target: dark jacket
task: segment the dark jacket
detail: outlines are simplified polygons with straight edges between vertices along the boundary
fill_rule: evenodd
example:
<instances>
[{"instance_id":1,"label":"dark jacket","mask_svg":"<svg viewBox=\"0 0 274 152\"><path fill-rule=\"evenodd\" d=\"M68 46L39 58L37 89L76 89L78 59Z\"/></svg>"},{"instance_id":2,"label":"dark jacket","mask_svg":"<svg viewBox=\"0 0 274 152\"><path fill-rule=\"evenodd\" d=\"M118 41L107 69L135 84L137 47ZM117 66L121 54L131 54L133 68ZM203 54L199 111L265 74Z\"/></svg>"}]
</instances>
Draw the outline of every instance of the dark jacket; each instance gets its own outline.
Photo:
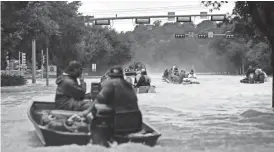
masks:
<instances>
[{"instance_id":1,"label":"dark jacket","mask_svg":"<svg viewBox=\"0 0 274 152\"><path fill-rule=\"evenodd\" d=\"M135 110L139 110L138 104L137 101L138 101L137 96L131 84L125 80L120 78L113 78L107 80L102 83L102 88L100 92L97 97L97 99L98 103L105 104L111 107L112 107L115 112L122 112Z\"/></svg>"},{"instance_id":2,"label":"dark jacket","mask_svg":"<svg viewBox=\"0 0 274 152\"><path fill-rule=\"evenodd\" d=\"M86 90L86 83L84 83L81 85L78 84L77 79L73 78L68 75L64 74L63 74L57 78L56 83L58 85L56 90L55 103L57 109L67 109L64 107L68 107L69 101L73 100L76 102L84 99Z\"/></svg>"},{"instance_id":3,"label":"dark jacket","mask_svg":"<svg viewBox=\"0 0 274 152\"><path fill-rule=\"evenodd\" d=\"M136 85L136 87L145 86L150 86L151 80L147 75L142 75Z\"/></svg>"},{"instance_id":4,"label":"dark jacket","mask_svg":"<svg viewBox=\"0 0 274 152\"><path fill-rule=\"evenodd\" d=\"M246 77L248 77L251 73L255 74L255 70L257 69L253 68L249 68L247 72L246 73Z\"/></svg>"},{"instance_id":5,"label":"dark jacket","mask_svg":"<svg viewBox=\"0 0 274 152\"><path fill-rule=\"evenodd\" d=\"M168 77L168 70L165 70L164 73L163 77L165 78Z\"/></svg>"},{"instance_id":6,"label":"dark jacket","mask_svg":"<svg viewBox=\"0 0 274 152\"><path fill-rule=\"evenodd\" d=\"M182 83L184 78L186 78L186 73L184 72L180 72L179 77L179 83Z\"/></svg>"}]
</instances>

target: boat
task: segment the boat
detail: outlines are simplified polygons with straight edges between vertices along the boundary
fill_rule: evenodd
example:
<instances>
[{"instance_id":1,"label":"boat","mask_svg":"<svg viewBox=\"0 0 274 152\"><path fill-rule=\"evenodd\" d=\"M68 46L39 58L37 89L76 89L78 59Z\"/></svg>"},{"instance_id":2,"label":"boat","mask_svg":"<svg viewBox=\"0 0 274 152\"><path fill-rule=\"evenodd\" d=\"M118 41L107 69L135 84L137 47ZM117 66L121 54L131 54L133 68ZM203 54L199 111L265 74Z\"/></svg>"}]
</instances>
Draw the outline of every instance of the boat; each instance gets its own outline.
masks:
<instances>
[{"instance_id":1,"label":"boat","mask_svg":"<svg viewBox=\"0 0 274 152\"><path fill-rule=\"evenodd\" d=\"M136 93L138 94L149 93L156 93L155 89L157 88L153 85L149 86L141 86L138 88L134 88Z\"/></svg>"},{"instance_id":2,"label":"boat","mask_svg":"<svg viewBox=\"0 0 274 152\"><path fill-rule=\"evenodd\" d=\"M134 88L134 89L137 94L150 93L156 93L156 86L152 85L150 86L141 86L138 88ZM135 81L135 77L137 74L137 70L127 69L125 69L125 72L126 80L134 85L133 82Z\"/></svg>"},{"instance_id":3,"label":"boat","mask_svg":"<svg viewBox=\"0 0 274 152\"><path fill-rule=\"evenodd\" d=\"M172 81L171 79L167 78L163 78L163 81L168 83L175 84L182 84L186 85L191 84L200 84L200 82L198 82L196 78L184 78L183 82L181 83L180 83L176 81Z\"/></svg>"},{"instance_id":4,"label":"boat","mask_svg":"<svg viewBox=\"0 0 274 152\"><path fill-rule=\"evenodd\" d=\"M47 112L51 111L51 113L55 113L63 115L71 116L78 113L77 111L56 110L54 102L42 101L33 101L30 106L28 110L28 116L34 127L37 135L42 143L46 146L57 146L74 144L81 145L85 145L90 143L91 136L91 132L87 128L86 131L73 132L56 130L48 127L42 124L42 120L43 112ZM143 122L142 127L143 128L141 132L132 134L125 135L121 135L117 134L112 137L118 144L130 142L143 143L147 145L152 146L156 145L158 138L162 135L156 129L151 126L146 122ZM89 128L89 125L86 126Z\"/></svg>"},{"instance_id":5,"label":"boat","mask_svg":"<svg viewBox=\"0 0 274 152\"><path fill-rule=\"evenodd\" d=\"M256 75L252 73L251 73L247 79L246 77L241 80L240 79L240 83L251 84L263 83L268 81L267 75L264 73L256 77Z\"/></svg>"},{"instance_id":6,"label":"boat","mask_svg":"<svg viewBox=\"0 0 274 152\"><path fill-rule=\"evenodd\" d=\"M190 77L188 78L184 78L183 83L196 84L200 84L199 80L198 82L196 76L195 78L193 77L194 78Z\"/></svg>"}]
</instances>

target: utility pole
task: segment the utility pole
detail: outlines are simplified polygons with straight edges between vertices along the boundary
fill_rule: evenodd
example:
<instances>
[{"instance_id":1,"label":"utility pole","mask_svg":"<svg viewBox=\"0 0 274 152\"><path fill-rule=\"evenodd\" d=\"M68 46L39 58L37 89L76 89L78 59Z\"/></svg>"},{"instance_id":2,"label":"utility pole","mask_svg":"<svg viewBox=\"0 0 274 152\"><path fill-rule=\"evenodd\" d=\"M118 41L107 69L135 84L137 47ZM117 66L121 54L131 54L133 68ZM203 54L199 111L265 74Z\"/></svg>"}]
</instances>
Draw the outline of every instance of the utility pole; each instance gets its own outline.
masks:
<instances>
[{"instance_id":1,"label":"utility pole","mask_svg":"<svg viewBox=\"0 0 274 152\"><path fill-rule=\"evenodd\" d=\"M18 55L19 61L19 73L21 77L21 64L20 60L21 52L19 52L19 57Z\"/></svg>"},{"instance_id":2,"label":"utility pole","mask_svg":"<svg viewBox=\"0 0 274 152\"><path fill-rule=\"evenodd\" d=\"M49 77L48 70L49 72L48 67L48 58L49 60L48 51L48 46L46 49L46 84L48 87L49 83Z\"/></svg>"},{"instance_id":3,"label":"utility pole","mask_svg":"<svg viewBox=\"0 0 274 152\"><path fill-rule=\"evenodd\" d=\"M244 63L244 59L242 57L242 73L244 76L245 72Z\"/></svg>"},{"instance_id":4,"label":"utility pole","mask_svg":"<svg viewBox=\"0 0 274 152\"><path fill-rule=\"evenodd\" d=\"M44 70L44 65L43 67L44 63L44 59L43 50L41 50L41 77L43 80Z\"/></svg>"},{"instance_id":5,"label":"utility pole","mask_svg":"<svg viewBox=\"0 0 274 152\"><path fill-rule=\"evenodd\" d=\"M34 38L32 41L32 83L35 84L36 82L36 41Z\"/></svg>"}]
</instances>

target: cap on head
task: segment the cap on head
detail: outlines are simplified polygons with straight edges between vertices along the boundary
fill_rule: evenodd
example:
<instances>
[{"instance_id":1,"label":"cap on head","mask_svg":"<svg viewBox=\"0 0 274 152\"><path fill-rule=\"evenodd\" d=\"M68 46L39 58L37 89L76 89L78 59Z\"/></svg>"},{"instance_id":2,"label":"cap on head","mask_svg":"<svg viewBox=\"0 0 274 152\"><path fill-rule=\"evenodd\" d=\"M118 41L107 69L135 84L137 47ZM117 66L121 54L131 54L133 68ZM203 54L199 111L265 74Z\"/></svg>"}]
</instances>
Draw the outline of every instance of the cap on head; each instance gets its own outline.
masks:
<instances>
[{"instance_id":1,"label":"cap on head","mask_svg":"<svg viewBox=\"0 0 274 152\"><path fill-rule=\"evenodd\" d=\"M68 67L73 69L78 68L82 68L82 66L80 62L73 60L75 61L71 61L68 66Z\"/></svg>"},{"instance_id":2,"label":"cap on head","mask_svg":"<svg viewBox=\"0 0 274 152\"><path fill-rule=\"evenodd\" d=\"M120 66L113 66L110 70L108 74L109 77L123 77L124 76L123 72L123 68Z\"/></svg>"}]
</instances>

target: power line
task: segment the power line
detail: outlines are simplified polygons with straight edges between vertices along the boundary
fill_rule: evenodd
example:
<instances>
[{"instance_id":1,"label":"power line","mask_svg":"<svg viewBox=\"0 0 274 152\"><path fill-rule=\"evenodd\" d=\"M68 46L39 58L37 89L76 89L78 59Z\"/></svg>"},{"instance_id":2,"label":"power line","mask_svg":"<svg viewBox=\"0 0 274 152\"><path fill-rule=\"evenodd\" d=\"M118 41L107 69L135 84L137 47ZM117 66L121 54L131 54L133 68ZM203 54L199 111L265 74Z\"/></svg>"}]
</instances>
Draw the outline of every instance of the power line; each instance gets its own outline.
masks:
<instances>
[{"instance_id":1,"label":"power line","mask_svg":"<svg viewBox=\"0 0 274 152\"><path fill-rule=\"evenodd\" d=\"M168 12L167 11L177 12L181 11L179 12L185 12L190 10L188 9L184 9L170 10L165 9L161 10L150 10L140 11L136 11L132 12L134 11L126 12L118 12L121 13L128 13L126 14L141 13L145 12L147 13L151 12L152 13L158 11L164 11ZM92 14L98 14L102 15L113 14L117 14L117 12L107 12L101 13L95 12L97 13L89 13ZM191 9L191 11L201 11L201 9L199 8L195 8Z\"/></svg>"},{"instance_id":2,"label":"power line","mask_svg":"<svg viewBox=\"0 0 274 152\"><path fill-rule=\"evenodd\" d=\"M144 12L149 13L149 12L153 13L158 12L171 12L186 11L202 11L207 9L196 8L192 8L188 9L180 8L182 9L172 9L168 10L170 9L154 10L143 10L137 11L133 10L129 11L111 12L82 12L80 13L89 14L116 14L121 13L119 14L124 13L140 13Z\"/></svg>"},{"instance_id":3,"label":"power line","mask_svg":"<svg viewBox=\"0 0 274 152\"><path fill-rule=\"evenodd\" d=\"M153 7L145 8L137 8L123 9L107 9L110 11L119 11L123 10L121 11L126 10L132 10L133 9L138 10L142 9L140 10L149 9L159 9L168 7L169 8L175 8L188 7L192 7L196 5L188 5L180 6L176 5L178 6L167 6L155 7L151 8ZM107 11L105 10L93 10L96 11ZM197 4L196 6L198 6Z\"/></svg>"},{"instance_id":4,"label":"power line","mask_svg":"<svg viewBox=\"0 0 274 152\"><path fill-rule=\"evenodd\" d=\"M167 6L163 7L145 8L140 8L124 9L114 9L110 10L112 9L106 10L97 10L85 12L82 13L95 13L106 12L106 11L110 12L114 11L112 12L125 12L129 11L127 12L138 11L144 11L148 10L153 11L159 10L174 9L189 9L194 8L199 9L197 8L201 9L206 7L191 5L187 5L185 6L175 6L171 7Z\"/></svg>"}]
</instances>

